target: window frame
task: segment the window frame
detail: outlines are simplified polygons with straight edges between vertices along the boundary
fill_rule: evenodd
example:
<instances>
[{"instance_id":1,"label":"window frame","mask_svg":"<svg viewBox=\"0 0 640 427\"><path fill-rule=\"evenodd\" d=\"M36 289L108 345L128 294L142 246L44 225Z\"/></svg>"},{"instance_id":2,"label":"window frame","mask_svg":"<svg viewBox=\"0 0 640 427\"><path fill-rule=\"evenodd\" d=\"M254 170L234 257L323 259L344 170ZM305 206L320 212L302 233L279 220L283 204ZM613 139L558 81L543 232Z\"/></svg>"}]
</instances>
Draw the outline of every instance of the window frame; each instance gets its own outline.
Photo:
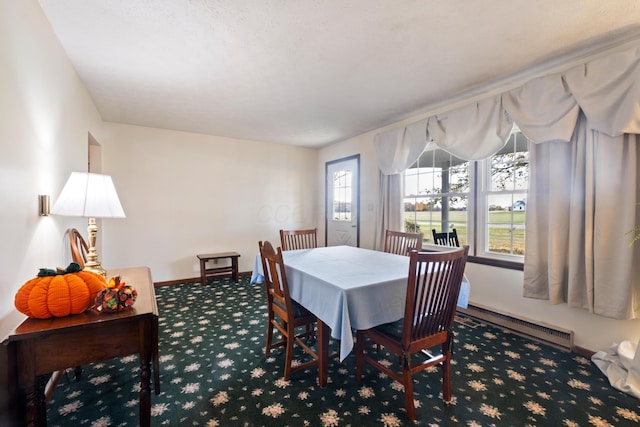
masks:
<instances>
[{"instance_id":1,"label":"window frame","mask_svg":"<svg viewBox=\"0 0 640 427\"><path fill-rule=\"evenodd\" d=\"M406 188L407 188L406 180L407 176L406 171L402 175L402 190L401 198L403 217L403 227L406 222L406 216L405 205L412 197L411 203L416 206L426 200L431 199L435 199L434 203L442 205L444 197L449 201L451 198L460 197L466 198L465 221L464 223L467 230L472 226L469 207L473 186L471 180L472 175L470 171L473 166L473 161L470 161L462 160L469 164L467 171L467 191L452 191L451 187L448 192L442 192L442 187L438 193L422 194L418 191L414 194L407 194ZM434 179L434 175L440 174L440 184L444 185L445 179L442 174L442 168L440 172L426 172L422 174L422 177ZM414 164L419 162L426 151L433 152L437 150L441 150L440 161L442 163L442 155L456 157L437 147L432 148L434 149L425 150ZM428 188L432 188L435 180L431 182L431 186L421 182L421 178L416 178L416 187L423 186ZM431 226L426 230L421 230L426 240L431 240ZM463 242L466 242L469 231L465 234L458 234ZM418 211L414 209L414 218L417 222ZM432 164L427 160L427 165L421 166L424 168L429 168L428 164ZM458 165L449 167L446 173L450 173L451 169ZM449 210L449 213L461 211L460 210ZM432 242L426 242L422 244L429 246ZM451 177L449 175L445 180L449 182ZM439 160L435 158L431 159L434 163ZM427 210L423 212L431 212L433 211ZM429 216L429 221L432 221L431 217ZM413 230L404 230L408 232ZM456 222L455 219L450 221ZM425 204L430 206L430 203ZM416 168L409 168L408 170Z\"/></svg>"},{"instance_id":2,"label":"window frame","mask_svg":"<svg viewBox=\"0 0 640 427\"><path fill-rule=\"evenodd\" d=\"M488 250L488 241L490 196L495 195L511 196L511 202L509 212L513 213L513 207L517 200L526 199L528 195L528 176L526 189L516 188L509 190L498 190L492 188L491 163L492 156L486 159L476 161L470 160L468 170L469 192L465 193L467 197L467 234L464 239L470 247L469 262L523 271L524 267L524 255L511 253L507 254ZM414 201L418 199L418 195L407 195L405 184L406 171L402 176L402 193L403 227L406 219L405 205L408 201L408 197L415 197ZM519 133L524 137L515 126L506 144L515 143L515 148L514 152L518 152L518 144L517 135L512 141L512 135ZM437 147L427 147L428 151L437 150L447 151ZM523 225L526 239L526 219ZM509 250L514 251L513 240ZM431 234L431 229L421 232ZM439 193L436 197L450 193ZM530 172L530 159L528 159L529 170ZM515 224L512 217L511 225ZM430 247L427 242L424 247Z\"/></svg>"}]
</instances>

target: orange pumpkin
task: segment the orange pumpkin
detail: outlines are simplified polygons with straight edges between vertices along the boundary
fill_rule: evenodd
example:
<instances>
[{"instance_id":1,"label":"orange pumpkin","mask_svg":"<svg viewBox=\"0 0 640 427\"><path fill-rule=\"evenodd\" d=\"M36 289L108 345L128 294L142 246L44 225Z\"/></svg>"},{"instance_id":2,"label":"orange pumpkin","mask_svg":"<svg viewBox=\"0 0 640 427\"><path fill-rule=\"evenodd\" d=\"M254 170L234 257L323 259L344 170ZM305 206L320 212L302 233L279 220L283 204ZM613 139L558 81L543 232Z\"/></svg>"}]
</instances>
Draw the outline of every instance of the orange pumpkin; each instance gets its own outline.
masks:
<instances>
[{"instance_id":1,"label":"orange pumpkin","mask_svg":"<svg viewBox=\"0 0 640 427\"><path fill-rule=\"evenodd\" d=\"M78 264L72 262L69 267L61 273L57 273L53 270L41 269L38 276L26 282L16 293L14 303L17 310L30 317L44 319L52 317L63 317L68 315L81 313L93 305L96 295L107 286L105 278L98 274L89 271L81 270Z\"/></svg>"}]
</instances>

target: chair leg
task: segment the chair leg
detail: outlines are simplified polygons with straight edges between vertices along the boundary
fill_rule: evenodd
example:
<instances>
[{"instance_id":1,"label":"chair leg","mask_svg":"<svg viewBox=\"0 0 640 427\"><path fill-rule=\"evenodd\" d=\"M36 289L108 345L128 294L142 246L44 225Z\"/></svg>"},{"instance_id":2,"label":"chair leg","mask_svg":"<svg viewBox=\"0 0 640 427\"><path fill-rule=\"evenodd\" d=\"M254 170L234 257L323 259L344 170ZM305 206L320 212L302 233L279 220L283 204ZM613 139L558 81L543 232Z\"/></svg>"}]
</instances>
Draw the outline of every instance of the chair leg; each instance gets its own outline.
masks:
<instances>
[{"instance_id":1,"label":"chair leg","mask_svg":"<svg viewBox=\"0 0 640 427\"><path fill-rule=\"evenodd\" d=\"M451 366L450 362L451 358L451 352L445 354L445 359L442 364L442 378L443 396L443 400L448 403L452 400L451 381Z\"/></svg>"},{"instance_id":2,"label":"chair leg","mask_svg":"<svg viewBox=\"0 0 640 427\"><path fill-rule=\"evenodd\" d=\"M356 336L356 381L360 381L362 377L362 372L364 360L364 335L361 331L357 331Z\"/></svg>"},{"instance_id":3,"label":"chair leg","mask_svg":"<svg viewBox=\"0 0 640 427\"><path fill-rule=\"evenodd\" d=\"M403 377L405 396L405 404L408 418L411 420L415 420L416 419L414 399L413 398L413 387L412 376L409 371L409 367L405 366L403 368Z\"/></svg>"},{"instance_id":4,"label":"chair leg","mask_svg":"<svg viewBox=\"0 0 640 427\"><path fill-rule=\"evenodd\" d=\"M291 371L291 366L293 358L293 348L295 340L294 335L295 337L295 331L292 325L288 324L287 323L286 330L287 331L286 344L285 366L284 373L284 380L288 382Z\"/></svg>"},{"instance_id":5,"label":"chair leg","mask_svg":"<svg viewBox=\"0 0 640 427\"><path fill-rule=\"evenodd\" d=\"M267 330L266 339L265 356L269 356L272 345L273 333L273 315L270 313L268 317L268 325Z\"/></svg>"}]
</instances>

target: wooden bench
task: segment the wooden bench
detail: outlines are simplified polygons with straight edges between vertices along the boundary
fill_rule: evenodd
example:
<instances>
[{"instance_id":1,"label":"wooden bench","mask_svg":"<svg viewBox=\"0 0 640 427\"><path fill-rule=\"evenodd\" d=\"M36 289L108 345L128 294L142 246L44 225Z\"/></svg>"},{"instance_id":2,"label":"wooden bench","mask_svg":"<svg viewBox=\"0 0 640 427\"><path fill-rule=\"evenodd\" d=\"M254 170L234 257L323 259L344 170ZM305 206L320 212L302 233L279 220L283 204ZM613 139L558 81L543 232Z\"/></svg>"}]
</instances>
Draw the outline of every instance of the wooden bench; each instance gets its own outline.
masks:
<instances>
[{"instance_id":1,"label":"wooden bench","mask_svg":"<svg viewBox=\"0 0 640 427\"><path fill-rule=\"evenodd\" d=\"M201 284L204 286L207 282L207 278L211 278L225 276L229 273L231 273L231 277L234 282L239 282L238 269L238 260L240 254L233 252L223 252L221 253L198 254L197 257L200 261L200 266ZM231 265L227 266L208 268L206 266L207 261L215 261L220 259L231 259Z\"/></svg>"}]
</instances>

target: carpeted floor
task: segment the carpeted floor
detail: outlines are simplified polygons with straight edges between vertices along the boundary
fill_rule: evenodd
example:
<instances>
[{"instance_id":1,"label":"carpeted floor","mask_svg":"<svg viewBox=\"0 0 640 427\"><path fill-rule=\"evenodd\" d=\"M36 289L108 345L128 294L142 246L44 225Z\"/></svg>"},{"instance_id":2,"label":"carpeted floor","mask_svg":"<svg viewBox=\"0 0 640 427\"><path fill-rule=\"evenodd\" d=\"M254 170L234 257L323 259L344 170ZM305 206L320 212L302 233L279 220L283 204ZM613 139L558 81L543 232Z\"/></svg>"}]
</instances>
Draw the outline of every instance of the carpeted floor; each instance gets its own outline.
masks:
<instances>
[{"instance_id":1,"label":"carpeted floor","mask_svg":"<svg viewBox=\"0 0 640 427\"><path fill-rule=\"evenodd\" d=\"M288 382L282 380L284 353L278 350L268 358L263 353L266 313L263 285L250 285L248 276L237 284L221 279L204 288L197 283L156 287L160 318L160 357L162 393L158 396L152 394L152 426L312 426L335 427L377 426L390 427L409 425L436 426L619 426L640 424L640 401L611 387L608 381L588 359L536 343L496 328L474 322L457 323L453 372L453 404L444 404L441 398L441 371L421 373L415 377L415 395L418 419L415 423L407 422L401 386L369 367L361 383L355 380L355 358L352 352L343 364L331 363L327 388L317 387L317 369L296 372ZM139 362L136 355L84 366L83 380L76 383L68 373L58 384L48 406L48 426L138 426ZM108 337L101 337L108 346Z\"/></svg>"}]
</instances>

